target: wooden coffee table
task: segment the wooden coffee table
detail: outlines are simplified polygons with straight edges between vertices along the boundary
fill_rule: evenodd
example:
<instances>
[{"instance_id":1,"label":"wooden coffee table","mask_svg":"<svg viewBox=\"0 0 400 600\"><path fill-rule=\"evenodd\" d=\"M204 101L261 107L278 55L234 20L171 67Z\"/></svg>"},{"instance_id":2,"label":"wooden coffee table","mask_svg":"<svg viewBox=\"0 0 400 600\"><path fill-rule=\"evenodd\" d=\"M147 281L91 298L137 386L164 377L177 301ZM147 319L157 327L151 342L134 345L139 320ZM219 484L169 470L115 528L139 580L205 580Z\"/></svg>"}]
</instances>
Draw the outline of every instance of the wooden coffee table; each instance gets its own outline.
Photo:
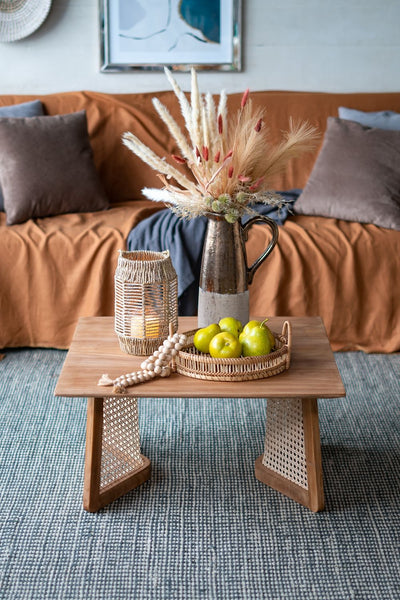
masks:
<instances>
[{"instance_id":1,"label":"wooden coffee table","mask_svg":"<svg viewBox=\"0 0 400 600\"><path fill-rule=\"evenodd\" d=\"M322 320L318 317L290 318L293 335L291 364L289 370L273 377L243 382L221 382L197 380L174 373L168 378L159 378L130 387L122 396L116 396L112 387L98 387L98 379L106 372L112 379L139 369L143 358L126 354L120 350L114 327L114 317L92 317L80 319L55 390L55 396L88 397L85 467L83 505L85 510L96 511L149 479L151 472L150 460L140 453L140 443L138 413L138 398L194 397L199 398L267 398L266 434L264 453L255 460L255 476L261 481L314 511L321 511L324 507L321 456L317 398L345 397L345 391L326 334ZM196 317L181 317L178 330L184 332L197 327ZM274 332L281 332L285 317L270 318L269 325Z\"/></svg>"}]
</instances>

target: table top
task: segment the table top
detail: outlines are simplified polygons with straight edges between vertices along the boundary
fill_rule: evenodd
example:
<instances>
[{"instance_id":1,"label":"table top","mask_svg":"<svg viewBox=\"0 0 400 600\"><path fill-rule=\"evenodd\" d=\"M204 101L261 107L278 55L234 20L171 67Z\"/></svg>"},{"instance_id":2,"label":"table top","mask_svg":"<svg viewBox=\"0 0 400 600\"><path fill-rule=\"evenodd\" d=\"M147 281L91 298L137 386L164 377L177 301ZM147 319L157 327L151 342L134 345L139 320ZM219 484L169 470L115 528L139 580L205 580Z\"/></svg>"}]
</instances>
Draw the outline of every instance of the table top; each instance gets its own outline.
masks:
<instances>
[{"instance_id":1,"label":"table top","mask_svg":"<svg viewBox=\"0 0 400 600\"><path fill-rule=\"evenodd\" d=\"M239 382L220 382L200 380L174 373L166 378L158 378L127 388L123 396L142 397L176 397L221 398L225 397L256 398L295 397L332 398L345 396L345 390L332 353L323 323L320 317L271 317L268 323L271 329L276 332L281 332L284 320L290 320L292 327L292 349L290 369L280 374L258 380ZM126 354L120 348L117 336L114 330L114 317L84 317L79 320L74 336L55 389L55 396L78 397L107 397L114 396L113 387L97 386L101 375L107 373L112 379L139 369L144 357ZM189 331L197 327L197 317L179 317L179 332Z\"/></svg>"}]
</instances>

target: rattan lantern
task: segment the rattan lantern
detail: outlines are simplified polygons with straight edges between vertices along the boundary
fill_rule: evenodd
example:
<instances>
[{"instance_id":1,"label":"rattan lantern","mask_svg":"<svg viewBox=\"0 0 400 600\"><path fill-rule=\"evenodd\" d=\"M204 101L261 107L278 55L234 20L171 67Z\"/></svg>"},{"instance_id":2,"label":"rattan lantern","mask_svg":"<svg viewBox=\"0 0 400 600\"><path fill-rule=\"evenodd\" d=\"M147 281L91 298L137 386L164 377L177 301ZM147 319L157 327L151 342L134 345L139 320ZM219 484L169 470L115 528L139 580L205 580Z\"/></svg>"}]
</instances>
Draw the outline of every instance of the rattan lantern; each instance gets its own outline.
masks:
<instances>
[{"instance_id":1,"label":"rattan lantern","mask_svg":"<svg viewBox=\"0 0 400 600\"><path fill-rule=\"evenodd\" d=\"M129 354L142 355L148 355L155 351L169 335L169 325L171 322L173 331L177 331L178 325L178 293L177 276L168 251L159 252L145 251L120 251L115 276L115 331L118 337L121 349Z\"/></svg>"}]
</instances>

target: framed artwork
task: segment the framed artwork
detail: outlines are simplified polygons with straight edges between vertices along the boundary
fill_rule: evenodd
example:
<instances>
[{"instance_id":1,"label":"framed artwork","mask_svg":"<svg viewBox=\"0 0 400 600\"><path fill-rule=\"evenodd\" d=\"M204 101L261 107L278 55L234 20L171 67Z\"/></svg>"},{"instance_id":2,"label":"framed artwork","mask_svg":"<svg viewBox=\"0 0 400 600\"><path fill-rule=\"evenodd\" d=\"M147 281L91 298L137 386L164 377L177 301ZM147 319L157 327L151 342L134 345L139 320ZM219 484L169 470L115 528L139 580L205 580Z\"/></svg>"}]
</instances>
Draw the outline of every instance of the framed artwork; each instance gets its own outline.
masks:
<instances>
[{"instance_id":1,"label":"framed artwork","mask_svg":"<svg viewBox=\"0 0 400 600\"><path fill-rule=\"evenodd\" d=\"M165 65L175 70L188 71L193 66L200 70L214 70L241 71L241 0L100 0L100 26L101 72L120 72L136 70L162 70Z\"/></svg>"}]
</instances>

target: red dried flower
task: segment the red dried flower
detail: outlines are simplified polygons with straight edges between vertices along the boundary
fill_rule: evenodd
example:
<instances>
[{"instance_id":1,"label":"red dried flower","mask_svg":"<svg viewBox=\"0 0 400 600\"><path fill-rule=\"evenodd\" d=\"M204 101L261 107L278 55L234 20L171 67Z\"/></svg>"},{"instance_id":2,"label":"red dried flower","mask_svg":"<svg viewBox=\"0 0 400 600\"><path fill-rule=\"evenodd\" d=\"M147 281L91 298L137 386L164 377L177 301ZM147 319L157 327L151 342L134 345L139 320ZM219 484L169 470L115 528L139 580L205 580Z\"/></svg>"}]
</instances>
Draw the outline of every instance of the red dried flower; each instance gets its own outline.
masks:
<instances>
[{"instance_id":1,"label":"red dried flower","mask_svg":"<svg viewBox=\"0 0 400 600\"><path fill-rule=\"evenodd\" d=\"M223 161L223 162L225 161L232 156L233 152L233 150L231 149L224 158Z\"/></svg>"},{"instance_id":2,"label":"red dried flower","mask_svg":"<svg viewBox=\"0 0 400 600\"><path fill-rule=\"evenodd\" d=\"M264 178L265 177L261 177L255 181L249 188L250 191L256 191L262 182L263 182Z\"/></svg>"},{"instance_id":3,"label":"red dried flower","mask_svg":"<svg viewBox=\"0 0 400 600\"><path fill-rule=\"evenodd\" d=\"M247 88L244 93L242 97L241 104L241 108L243 109L247 102L249 95L250 91L249 88Z\"/></svg>"},{"instance_id":4,"label":"red dried flower","mask_svg":"<svg viewBox=\"0 0 400 600\"><path fill-rule=\"evenodd\" d=\"M186 159L178 155L173 154L172 157L175 161L176 162L180 164L184 164L186 163Z\"/></svg>"},{"instance_id":5,"label":"red dried flower","mask_svg":"<svg viewBox=\"0 0 400 600\"><path fill-rule=\"evenodd\" d=\"M223 122L222 115L219 114L218 117L218 130L219 134L222 134L223 132Z\"/></svg>"}]
</instances>

